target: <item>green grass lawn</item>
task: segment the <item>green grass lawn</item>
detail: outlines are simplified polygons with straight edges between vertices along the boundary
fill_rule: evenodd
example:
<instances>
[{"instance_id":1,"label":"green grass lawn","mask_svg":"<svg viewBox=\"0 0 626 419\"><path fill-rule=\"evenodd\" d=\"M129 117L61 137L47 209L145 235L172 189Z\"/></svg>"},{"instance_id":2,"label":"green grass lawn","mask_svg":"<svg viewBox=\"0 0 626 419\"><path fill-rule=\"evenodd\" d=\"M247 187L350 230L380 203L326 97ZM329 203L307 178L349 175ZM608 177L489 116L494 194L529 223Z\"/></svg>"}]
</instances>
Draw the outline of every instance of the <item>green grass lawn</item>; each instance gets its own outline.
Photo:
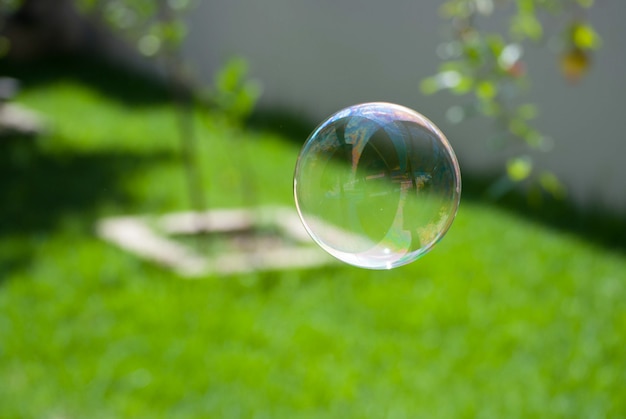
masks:
<instances>
[{"instance_id":1,"label":"green grass lawn","mask_svg":"<svg viewBox=\"0 0 626 419\"><path fill-rule=\"evenodd\" d=\"M448 235L430 254L413 264L391 271L368 271L341 265L314 270L261 273L187 281L127 254L94 237L94 224L99 217L122 214L162 213L189 208L184 179L178 159L175 110L164 100L132 101L72 78L58 78L26 86L18 101L46 115L53 129L35 140L16 140L0 148L0 418L214 417L219 418L329 417L354 418L433 418L622 417L626 415L626 259L622 252L589 243L583 237L537 224L489 204L465 200ZM199 154L211 207L234 207L254 203L292 205L292 174L299 146L273 132L228 128L210 116L198 114Z\"/></svg>"}]
</instances>

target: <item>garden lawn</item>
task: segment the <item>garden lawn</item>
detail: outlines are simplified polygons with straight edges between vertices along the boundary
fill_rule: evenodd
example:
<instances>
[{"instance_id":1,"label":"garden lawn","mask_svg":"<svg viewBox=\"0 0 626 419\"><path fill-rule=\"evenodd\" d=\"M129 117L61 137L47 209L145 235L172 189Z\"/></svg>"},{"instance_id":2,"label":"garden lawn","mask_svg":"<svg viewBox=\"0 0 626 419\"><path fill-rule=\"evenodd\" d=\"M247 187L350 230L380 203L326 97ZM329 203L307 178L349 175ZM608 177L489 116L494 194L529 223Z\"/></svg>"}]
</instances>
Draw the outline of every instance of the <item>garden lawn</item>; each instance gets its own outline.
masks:
<instances>
[{"instance_id":1,"label":"garden lawn","mask_svg":"<svg viewBox=\"0 0 626 419\"><path fill-rule=\"evenodd\" d=\"M198 418L338 417L343 418L433 418L622 417L626 415L626 259L622 253L591 245L581 237L558 232L483 203L463 201L456 221L440 245L416 263L390 271L369 271L338 264L324 269L276 272L186 280L125 253L94 237L94 224L100 217L123 214L163 213L188 208L185 181L179 161L175 109L165 101L130 102L69 78L26 86L18 100L49 118L51 130L35 140L16 140L0 147L0 201L0 418ZM222 208L262 203L292 205L292 175L298 148L278 134L230 127L198 111L199 156L210 206Z\"/></svg>"}]
</instances>

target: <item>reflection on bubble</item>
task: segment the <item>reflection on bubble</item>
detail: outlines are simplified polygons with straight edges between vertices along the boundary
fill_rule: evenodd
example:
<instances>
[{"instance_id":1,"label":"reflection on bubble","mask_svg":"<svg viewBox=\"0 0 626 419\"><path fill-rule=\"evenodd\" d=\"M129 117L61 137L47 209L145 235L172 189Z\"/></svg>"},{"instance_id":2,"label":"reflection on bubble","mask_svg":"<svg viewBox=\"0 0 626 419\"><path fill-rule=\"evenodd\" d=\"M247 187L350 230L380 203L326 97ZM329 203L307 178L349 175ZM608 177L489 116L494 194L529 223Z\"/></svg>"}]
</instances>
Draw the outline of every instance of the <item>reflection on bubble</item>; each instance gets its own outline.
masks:
<instances>
[{"instance_id":1,"label":"reflection on bubble","mask_svg":"<svg viewBox=\"0 0 626 419\"><path fill-rule=\"evenodd\" d=\"M330 254L342 261L360 267L375 269L390 269L413 261L430 250L441 238L451 225L459 204L461 187L459 167L452 148L445 137L434 124L417 112L401 106L387 103L366 103L344 109L331 116L315 129L302 148L297 162L294 179L294 192L297 209L305 227L313 239Z\"/></svg>"}]
</instances>

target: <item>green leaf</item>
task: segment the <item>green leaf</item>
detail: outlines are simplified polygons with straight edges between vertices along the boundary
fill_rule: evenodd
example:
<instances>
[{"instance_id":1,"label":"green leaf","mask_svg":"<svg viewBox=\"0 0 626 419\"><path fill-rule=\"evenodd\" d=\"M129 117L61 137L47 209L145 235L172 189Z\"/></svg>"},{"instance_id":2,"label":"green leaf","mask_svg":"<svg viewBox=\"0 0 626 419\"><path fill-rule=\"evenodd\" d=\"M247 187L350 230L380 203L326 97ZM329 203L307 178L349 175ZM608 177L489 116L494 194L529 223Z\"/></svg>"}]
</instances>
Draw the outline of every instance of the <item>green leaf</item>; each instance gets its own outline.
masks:
<instances>
[{"instance_id":1,"label":"green leaf","mask_svg":"<svg viewBox=\"0 0 626 419\"><path fill-rule=\"evenodd\" d=\"M594 0L578 0L578 2L582 7L589 8L594 5Z\"/></svg>"},{"instance_id":2,"label":"green leaf","mask_svg":"<svg viewBox=\"0 0 626 419\"><path fill-rule=\"evenodd\" d=\"M435 93L440 90L439 84L437 81L436 76L432 76L422 80L420 83L420 89L423 93L427 95L431 95Z\"/></svg>"},{"instance_id":3,"label":"green leaf","mask_svg":"<svg viewBox=\"0 0 626 419\"><path fill-rule=\"evenodd\" d=\"M450 88L451 91L455 94L461 95L464 94L468 93L472 88L474 83L473 78L466 76L461 76L461 77L456 85Z\"/></svg>"},{"instance_id":4,"label":"green leaf","mask_svg":"<svg viewBox=\"0 0 626 419\"><path fill-rule=\"evenodd\" d=\"M167 0L168 6L173 10L177 11L181 11L187 9L190 5L190 1L188 0Z\"/></svg>"},{"instance_id":5,"label":"green leaf","mask_svg":"<svg viewBox=\"0 0 626 419\"><path fill-rule=\"evenodd\" d=\"M567 190L565 186L561 182L553 173L549 172L543 172L539 178L539 182L542 188L549 193L555 198L559 199L563 199L567 194Z\"/></svg>"},{"instance_id":6,"label":"green leaf","mask_svg":"<svg viewBox=\"0 0 626 419\"><path fill-rule=\"evenodd\" d=\"M90 11L94 9L96 5L96 1L94 0L77 0L76 3L77 6L79 11L86 12ZM5 0L4 2L0 2L1 3L7 3ZM16 1L12 1L13 4Z\"/></svg>"},{"instance_id":7,"label":"green leaf","mask_svg":"<svg viewBox=\"0 0 626 419\"><path fill-rule=\"evenodd\" d=\"M440 73L446 71L455 71L459 72L463 70L463 69L467 67L467 65L464 61L458 60L455 60L451 61L447 61L441 64L440 69Z\"/></svg>"},{"instance_id":8,"label":"green leaf","mask_svg":"<svg viewBox=\"0 0 626 419\"><path fill-rule=\"evenodd\" d=\"M218 73L215 80L215 85L216 91L214 95L214 99L224 113L236 120L241 120L248 116L253 109L260 95L261 89L260 85L254 81L247 79L248 69L247 61L242 58L235 57L229 60L225 65Z\"/></svg>"},{"instance_id":9,"label":"green leaf","mask_svg":"<svg viewBox=\"0 0 626 419\"><path fill-rule=\"evenodd\" d=\"M161 40L156 36L152 34L148 34L141 37L136 45L138 49L141 54L148 57L153 56L158 53L161 48Z\"/></svg>"},{"instance_id":10,"label":"green leaf","mask_svg":"<svg viewBox=\"0 0 626 419\"><path fill-rule=\"evenodd\" d=\"M109 25L116 29L126 30L135 26L138 24L138 17L136 12L123 4L113 3L107 3L104 12L105 19Z\"/></svg>"},{"instance_id":11,"label":"green leaf","mask_svg":"<svg viewBox=\"0 0 626 419\"><path fill-rule=\"evenodd\" d=\"M161 29L163 41L171 45L178 45L182 42L185 37L187 33L187 28L183 21L177 20L163 24Z\"/></svg>"},{"instance_id":12,"label":"green leaf","mask_svg":"<svg viewBox=\"0 0 626 419\"><path fill-rule=\"evenodd\" d=\"M535 0L517 0L518 9L520 13L527 14L534 14L535 10Z\"/></svg>"},{"instance_id":13,"label":"green leaf","mask_svg":"<svg viewBox=\"0 0 626 419\"><path fill-rule=\"evenodd\" d=\"M516 111L516 115L520 118L524 120L530 120L536 118L537 114L538 114L538 110L536 106L532 104L523 104L518 107Z\"/></svg>"},{"instance_id":14,"label":"green leaf","mask_svg":"<svg viewBox=\"0 0 626 419\"><path fill-rule=\"evenodd\" d=\"M483 99L491 99L496 96L497 92L497 88L494 82L485 80L480 82L476 85L475 92L478 98Z\"/></svg>"},{"instance_id":15,"label":"green leaf","mask_svg":"<svg viewBox=\"0 0 626 419\"><path fill-rule=\"evenodd\" d=\"M1 58L8 54L10 50L11 46L11 42L8 38L4 36L0 36L0 58Z\"/></svg>"},{"instance_id":16,"label":"green leaf","mask_svg":"<svg viewBox=\"0 0 626 419\"><path fill-rule=\"evenodd\" d=\"M519 137L524 138L530 129L526 121L520 118L512 118L509 122L508 127L510 132L515 135Z\"/></svg>"},{"instance_id":17,"label":"green leaf","mask_svg":"<svg viewBox=\"0 0 626 419\"><path fill-rule=\"evenodd\" d=\"M511 158L507 163L507 173L510 179L516 182L519 182L525 180L531 174L533 166L532 159L528 156L520 156L522 157Z\"/></svg>"},{"instance_id":18,"label":"green leaf","mask_svg":"<svg viewBox=\"0 0 626 419\"><path fill-rule=\"evenodd\" d=\"M494 4L493 0L474 0L475 7L478 12L479 13L483 15L487 16L492 14L494 9Z\"/></svg>"},{"instance_id":19,"label":"green leaf","mask_svg":"<svg viewBox=\"0 0 626 419\"><path fill-rule=\"evenodd\" d=\"M573 26L572 31L572 41L575 46L581 49L588 49L586 50L596 49L600 44L600 38L593 28L589 25L582 23L580 23Z\"/></svg>"},{"instance_id":20,"label":"green leaf","mask_svg":"<svg viewBox=\"0 0 626 419\"><path fill-rule=\"evenodd\" d=\"M523 137L524 141L532 148L540 148L545 147L546 137L536 130L529 127L528 131L527 131Z\"/></svg>"},{"instance_id":21,"label":"green leaf","mask_svg":"<svg viewBox=\"0 0 626 419\"><path fill-rule=\"evenodd\" d=\"M482 100L477 102L477 110L484 115L489 117L493 117L501 113L501 107L496 101L492 100Z\"/></svg>"},{"instance_id":22,"label":"green leaf","mask_svg":"<svg viewBox=\"0 0 626 419\"><path fill-rule=\"evenodd\" d=\"M543 37L543 27L535 15L528 13L520 13L513 17L511 24L511 34L517 38L522 39L527 38L537 42Z\"/></svg>"},{"instance_id":23,"label":"green leaf","mask_svg":"<svg viewBox=\"0 0 626 419\"><path fill-rule=\"evenodd\" d=\"M503 39L501 35L495 34L490 34L485 37L485 41L491 52L493 56L499 56L506 45L505 41Z\"/></svg>"},{"instance_id":24,"label":"green leaf","mask_svg":"<svg viewBox=\"0 0 626 419\"><path fill-rule=\"evenodd\" d=\"M443 17L448 19L455 18L465 18L470 15L472 11L471 6L469 2L465 0L450 0L441 5L439 12Z\"/></svg>"}]
</instances>

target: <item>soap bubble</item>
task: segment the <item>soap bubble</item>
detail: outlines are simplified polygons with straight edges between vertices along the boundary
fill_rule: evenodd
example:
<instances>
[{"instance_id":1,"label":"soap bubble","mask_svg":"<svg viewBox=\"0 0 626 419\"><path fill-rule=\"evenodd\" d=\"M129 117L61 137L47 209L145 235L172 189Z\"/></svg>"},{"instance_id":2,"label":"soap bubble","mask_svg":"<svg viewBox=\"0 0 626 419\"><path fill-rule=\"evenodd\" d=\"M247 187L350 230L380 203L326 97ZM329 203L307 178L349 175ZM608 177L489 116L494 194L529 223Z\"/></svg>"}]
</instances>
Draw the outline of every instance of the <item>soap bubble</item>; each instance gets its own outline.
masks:
<instances>
[{"instance_id":1,"label":"soap bubble","mask_svg":"<svg viewBox=\"0 0 626 419\"><path fill-rule=\"evenodd\" d=\"M398 105L386 103L366 103L349 107L334 114L315 129L302 148L296 166L294 178L294 193L297 210L306 229L315 242L330 254L342 261L355 266L373 269L389 269L412 262L432 249L448 230L456 214L460 199L461 184L459 167L454 153L446 138L433 123L417 112Z\"/></svg>"}]
</instances>

